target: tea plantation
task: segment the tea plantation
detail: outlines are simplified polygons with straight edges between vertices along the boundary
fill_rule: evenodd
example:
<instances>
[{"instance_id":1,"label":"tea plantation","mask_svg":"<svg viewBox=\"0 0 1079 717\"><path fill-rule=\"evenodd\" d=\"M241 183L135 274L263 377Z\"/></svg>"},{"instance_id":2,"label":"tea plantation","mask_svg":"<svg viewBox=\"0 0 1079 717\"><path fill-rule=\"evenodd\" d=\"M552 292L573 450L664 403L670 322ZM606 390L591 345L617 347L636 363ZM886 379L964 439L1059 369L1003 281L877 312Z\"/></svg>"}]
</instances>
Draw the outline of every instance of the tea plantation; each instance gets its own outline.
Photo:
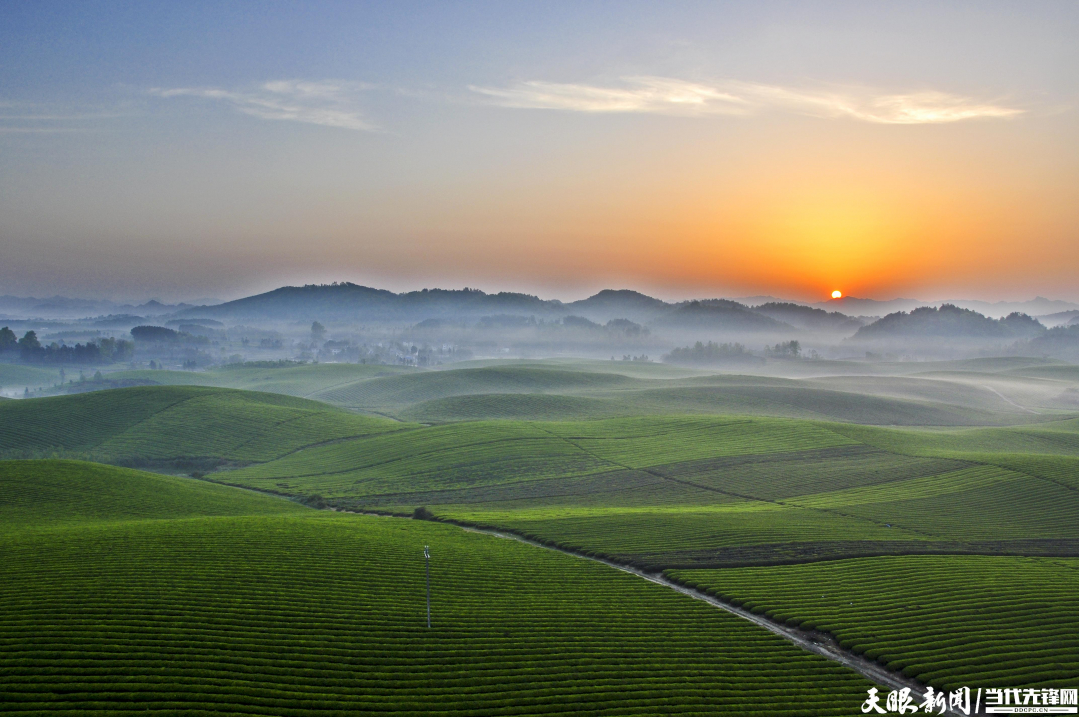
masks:
<instances>
[{"instance_id":1,"label":"tea plantation","mask_svg":"<svg viewBox=\"0 0 1079 717\"><path fill-rule=\"evenodd\" d=\"M135 465L162 465L198 461L214 463L266 461L310 444L398 430L403 424L384 419L359 416L312 401L277 394L188 386L149 386L125 388L67 396L5 402L0 408L0 457L27 458L50 456L88 458L96 461Z\"/></svg>"},{"instance_id":2,"label":"tea plantation","mask_svg":"<svg viewBox=\"0 0 1079 717\"><path fill-rule=\"evenodd\" d=\"M344 714L676 714L847 715L857 709L869 684L855 673L811 654L730 614L597 563L428 522L333 514L226 487L77 462L22 461L0 463L0 554L4 555L5 579L0 585L0 712L7 714ZM423 546L430 544L433 628L426 629Z\"/></svg>"},{"instance_id":3,"label":"tea plantation","mask_svg":"<svg viewBox=\"0 0 1079 717\"><path fill-rule=\"evenodd\" d=\"M812 679L781 665L818 664L785 643L759 643L736 619L600 565L437 523L329 514L230 485L353 511L413 515L519 533L542 543L667 574L792 624L832 634L843 645L934 686L1065 686L1076 678L1074 579L1079 562L1079 421L1069 414L1028 414L1026 425L900 428L752 415L625 415L601 412L645 391L720 390L738 396L738 377L670 377L684 387L642 388L649 376L594 372L587 378L547 368L451 374L412 382L420 374L359 378L341 373L353 390L402 406L474 406L553 418L578 409L593 421L483 420L423 425L361 415L293 396L193 386L153 386L0 404L0 455L82 457L108 463L206 474L203 482L77 462L8 462L0 495L3 553L20 564L2 593L20 611L3 628L23 630L4 645L39 645L0 667L19 700L70 698L72 711L106 703L180 709L182 693L198 684L196 710L303 712L310 709L473 713L579 711L823 713L857 706L832 701L830 688L803 689L821 702L784 707L772 682L829 685L840 676L827 665ZM418 544L438 544L442 617L429 634L420 622ZM880 384L909 402L930 388L922 378ZM956 389L948 394L978 410L985 393ZM512 387L517 393L452 395L496 384ZM1030 397L1054 379L1021 376ZM69 655L64 645L97 650L90 659ZM781 380L753 378L779 392L790 389ZM72 684L55 690L56 674Z\"/></svg>"},{"instance_id":4,"label":"tea plantation","mask_svg":"<svg viewBox=\"0 0 1079 717\"><path fill-rule=\"evenodd\" d=\"M948 690L962 685L988 687L1056 687L1075 684L1079 677L1079 559L972 556L898 556L847 560L780 567L671 571L673 578L780 621L833 634L842 645L927 684Z\"/></svg>"},{"instance_id":5,"label":"tea plantation","mask_svg":"<svg viewBox=\"0 0 1079 717\"><path fill-rule=\"evenodd\" d=\"M572 360L507 360L477 361L431 369L353 364L313 364L270 367L238 364L205 371L118 371L106 375L110 379L255 390L314 399L358 412L426 423L468 420L580 420L621 416L688 414L736 414L785 417L880 425L933 426L1015 425L1041 421L1063 411L1076 411L1074 401L1060 400L1067 390L1079 387L1079 379L1059 366L1036 359L1001 362L964 361L889 365L878 370L912 374L900 376L865 376L875 368L872 364L829 361L783 362L771 371L777 373L806 374L805 378L784 378L777 375L735 375L649 363Z\"/></svg>"}]
</instances>

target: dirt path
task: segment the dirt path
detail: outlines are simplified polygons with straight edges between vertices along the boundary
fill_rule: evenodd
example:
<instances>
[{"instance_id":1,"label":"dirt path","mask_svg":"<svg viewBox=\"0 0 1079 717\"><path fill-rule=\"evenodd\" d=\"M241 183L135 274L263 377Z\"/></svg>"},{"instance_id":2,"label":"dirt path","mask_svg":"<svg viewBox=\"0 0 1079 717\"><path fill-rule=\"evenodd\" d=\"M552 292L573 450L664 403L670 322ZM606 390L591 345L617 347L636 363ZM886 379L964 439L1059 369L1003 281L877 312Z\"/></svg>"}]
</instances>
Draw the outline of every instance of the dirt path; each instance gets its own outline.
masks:
<instances>
[{"instance_id":1,"label":"dirt path","mask_svg":"<svg viewBox=\"0 0 1079 717\"><path fill-rule=\"evenodd\" d=\"M840 664L859 673L877 685L892 690L910 689L915 705L920 704L924 698L925 686L900 674L894 673L877 662L855 654L839 646L832 636L823 633L800 630L724 602L705 593L680 585L658 573L648 573L633 567L543 544L511 533L448 522L443 524L455 525L465 531L518 541L534 547L563 553L581 559L600 563L670 589L742 618L783 638L803 649ZM385 518L412 519L398 516L352 511L340 511ZM949 709L945 714L963 717L963 713ZM886 692L879 694L883 706Z\"/></svg>"},{"instance_id":2,"label":"dirt path","mask_svg":"<svg viewBox=\"0 0 1079 717\"><path fill-rule=\"evenodd\" d=\"M1041 415L1039 412L1019 404L1005 396L999 391L992 387L984 384L983 387L995 394L1007 403L1023 411L1036 415Z\"/></svg>"}]
</instances>

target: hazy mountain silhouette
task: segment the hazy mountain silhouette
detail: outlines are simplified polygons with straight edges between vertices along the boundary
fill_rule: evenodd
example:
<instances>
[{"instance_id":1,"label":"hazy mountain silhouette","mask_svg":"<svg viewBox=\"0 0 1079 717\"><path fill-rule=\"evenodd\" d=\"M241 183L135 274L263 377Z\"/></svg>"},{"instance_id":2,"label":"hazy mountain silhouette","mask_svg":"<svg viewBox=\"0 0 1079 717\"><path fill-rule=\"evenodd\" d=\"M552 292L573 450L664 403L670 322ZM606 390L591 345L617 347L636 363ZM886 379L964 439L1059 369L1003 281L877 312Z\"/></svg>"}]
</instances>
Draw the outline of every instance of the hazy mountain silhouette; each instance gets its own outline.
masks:
<instances>
[{"instance_id":1,"label":"hazy mountain silhouette","mask_svg":"<svg viewBox=\"0 0 1079 717\"><path fill-rule=\"evenodd\" d=\"M920 307L937 307L948 305L975 311L991 318L998 317L1002 318L1012 313L1023 313L1038 317L1055 312L1079 309L1079 305L1071 302L1048 299L1040 296L1031 300L1018 302L1010 301L991 302L957 299L942 301L924 301L904 298L900 298L884 301L846 296L839 299L832 299L811 305L828 311L838 311L851 316L883 316L890 313L907 312Z\"/></svg>"},{"instance_id":2,"label":"hazy mountain silhouette","mask_svg":"<svg viewBox=\"0 0 1079 717\"><path fill-rule=\"evenodd\" d=\"M565 308L577 314L596 320L608 320L615 317L631 319L638 321L647 321L670 310L671 306L663 301L632 290L608 290L603 290L588 298L566 304Z\"/></svg>"},{"instance_id":3,"label":"hazy mountain silhouette","mask_svg":"<svg viewBox=\"0 0 1079 717\"><path fill-rule=\"evenodd\" d=\"M794 330L791 325L756 312L742 304L728 300L715 299L711 300L685 302L662 316L660 320L663 326L684 329L722 329L748 331L767 331Z\"/></svg>"},{"instance_id":4,"label":"hazy mountain silhouette","mask_svg":"<svg viewBox=\"0 0 1079 717\"><path fill-rule=\"evenodd\" d=\"M70 319L103 318L107 315L120 315L127 314L143 316L162 315L189 308L191 304L167 304L154 300L138 305L116 303L112 301L72 298L59 295L45 298L23 297L5 295L0 297L0 313L19 315L28 318Z\"/></svg>"},{"instance_id":5,"label":"hazy mountain silhouette","mask_svg":"<svg viewBox=\"0 0 1079 717\"><path fill-rule=\"evenodd\" d=\"M972 310L945 304L940 307L921 307L908 312L895 312L859 329L852 338L857 340L903 338L995 339L1025 339L1044 333L1045 327L1035 319L1025 314L1013 313L1002 319L992 319Z\"/></svg>"},{"instance_id":6,"label":"hazy mountain silhouette","mask_svg":"<svg viewBox=\"0 0 1079 717\"><path fill-rule=\"evenodd\" d=\"M835 311L829 312L820 309L787 302L771 302L752 308L755 312L796 327L809 330L853 333L863 326L866 322Z\"/></svg>"},{"instance_id":7,"label":"hazy mountain silhouette","mask_svg":"<svg viewBox=\"0 0 1079 717\"><path fill-rule=\"evenodd\" d=\"M578 316L600 324L616 319L626 319L641 323L661 323L672 327L750 330L789 330L793 327L733 301L718 299L671 304L632 290L604 290L586 299L567 303L526 294L505 292L494 294L468 288L459 290L427 289L402 294L348 283L280 288L272 291L208 307L193 307L177 315L214 319L337 320L419 324L432 329L439 321L484 320L489 324L497 317L503 322L511 321L510 317L552 321L569 316Z\"/></svg>"}]
</instances>

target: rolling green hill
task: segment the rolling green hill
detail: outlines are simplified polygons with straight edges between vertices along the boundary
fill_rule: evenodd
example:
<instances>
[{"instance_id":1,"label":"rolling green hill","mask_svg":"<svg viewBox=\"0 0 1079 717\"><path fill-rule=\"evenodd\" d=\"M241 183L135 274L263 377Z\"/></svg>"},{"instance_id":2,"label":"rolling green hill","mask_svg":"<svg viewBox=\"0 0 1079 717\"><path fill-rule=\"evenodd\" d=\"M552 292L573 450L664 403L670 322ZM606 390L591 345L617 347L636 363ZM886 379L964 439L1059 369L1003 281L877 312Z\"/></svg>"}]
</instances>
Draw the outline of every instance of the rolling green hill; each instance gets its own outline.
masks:
<instances>
[{"instance_id":1,"label":"rolling green hill","mask_svg":"<svg viewBox=\"0 0 1079 717\"><path fill-rule=\"evenodd\" d=\"M761 369L776 375L731 375L643 362L556 359L528 361L476 361L435 369L349 364L312 364L278 367L235 365L203 372L125 371L109 374L110 379L148 381L164 384L227 387L311 398L353 411L424 422L471 420L575 420L639 415L700 414L741 414L828 420L874 425L939 426L985 426L1036 423L1079 413L1079 380L1067 365L1039 360L1009 358L878 365L870 362L774 361Z\"/></svg>"},{"instance_id":2,"label":"rolling green hill","mask_svg":"<svg viewBox=\"0 0 1079 717\"><path fill-rule=\"evenodd\" d=\"M546 367L526 366L511 366L439 370L381 378L319 393L316 397L334 404L356 408L395 410L415 403L454 396L495 393L573 392L631 385L634 380L621 374L572 371Z\"/></svg>"},{"instance_id":3,"label":"rolling green hill","mask_svg":"<svg viewBox=\"0 0 1079 717\"><path fill-rule=\"evenodd\" d=\"M959 382L849 377L799 380L762 376L714 376L655 378L589 370L566 370L546 364L515 365L419 372L357 382L313 394L313 398L356 410L382 413L426 422L460 420L503 419L575 420L583 418L684 413L760 415L832 420L879 425L1002 425L1047 420L1007 400L993 389Z\"/></svg>"},{"instance_id":4,"label":"rolling green hill","mask_svg":"<svg viewBox=\"0 0 1079 717\"><path fill-rule=\"evenodd\" d=\"M0 585L0 710L12 714L94 714L139 713L311 715L330 712L415 715L652 714L845 715L854 713L871 685L855 673L802 650L738 617L600 564L435 523L316 512L284 501L203 483L75 462L25 461L0 464L0 552L4 557L4 579ZM423 546L431 545L432 628L426 629ZM46 528L32 524L40 517L54 522Z\"/></svg>"},{"instance_id":5,"label":"rolling green hill","mask_svg":"<svg viewBox=\"0 0 1079 717\"><path fill-rule=\"evenodd\" d=\"M1079 630L1079 559L1063 559L968 556L899 556L869 558L779 567L673 571L670 577L786 623L833 634L840 644L924 683L945 689L985 687L1046 687L1074 683L1079 677L1079 652L1073 641Z\"/></svg>"},{"instance_id":6,"label":"rolling green hill","mask_svg":"<svg viewBox=\"0 0 1079 717\"><path fill-rule=\"evenodd\" d=\"M219 482L300 497L320 496L338 507L408 514L423 505L440 517L509 529L570 548L594 552L652 568L770 564L859 555L942 552L1071 555L1079 538L1066 515L1077 507L1073 462L1079 459L1079 420L1067 420L1004 428L900 430L858 425L744 416L644 416L570 422L479 421L420 426L356 415L315 402L283 395L197 387L156 386L6 403L0 407L0 448L8 456L58 455L168 470L226 468L210 475ZM518 411L562 400L565 396L518 394ZM579 380L545 370L549 381ZM991 521L968 521L969 513L995 516ZM718 379L691 379L707 389ZM593 381L609 382L609 374L592 374Z\"/></svg>"},{"instance_id":7,"label":"rolling green hill","mask_svg":"<svg viewBox=\"0 0 1079 717\"><path fill-rule=\"evenodd\" d=\"M0 532L47 526L78 524L102 521L169 519L203 516L269 514L285 514L308 511L296 503L211 483L79 461L55 460L21 460L17 461L0 461Z\"/></svg>"},{"instance_id":8,"label":"rolling green hill","mask_svg":"<svg viewBox=\"0 0 1079 717\"><path fill-rule=\"evenodd\" d=\"M500 421L448 424L343 441L299 450L280 459L213 475L219 481L292 495L319 495L344 508L405 513L421 505L443 518L513 530L537 539L650 568L770 564L860 555L946 552L1002 554L1079 555L1079 533L1067 516L1079 506L1071 471L1079 456L1079 430L1074 420L1027 427L931 431L913 431L770 418L682 416L543 423ZM993 516L992 520L971 520L969 515ZM986 452L993 446L1008 453ZM1014 452L1025 445L1029 455Z\"/></svg>"},{"instance_id":9,"label":"rolling green hill","mask_svg":"<svg viewBox=\"0 0 1079 717\"><path fill-rule=\"evenodd\" d=\"M316 402L275 394L189 386L147 386L37 399L6 402L0 408L0 457L35 457L39 456L86 457L97 461L139 466L203 464L268 460L315 443L398 430L402 425L388 420L355 415Z\"/></svg>"},{"instance_id":10,"label":"rolling green hill","mask_svg":"<svg viewBox=\"0 0 1079 717\"><path fill-rule=\"evenodd\" d=\"M404 373L414 373L417 369L401 366L321 363L292 366L270 367L254 365L230 365L206 371L127 370L109 374L109 378L148 380L163 385L198 385L279 393L300 397L309 397L319 392L374 378Z\"/></svg>"},{"instance_id":11,"label":"rolling green hill","mask_svg":"<svg viewBox=\"0 0 1079 717\"><path fill-rule=\"evenodd\" d=\"M1053 686L1076 679L1074 576L1079 561L1079 418L1045 408L1073 379L1057 364L996 361L930 366L906 376L805 378L671 374L646 364L530 362L378 375L385 367L331 365L234 369L233 382L264 391L188 385L138 387L0 404L0 457L60 456L168 470L207 470L217 484L74 461L0 461L0 551L9 565L0 593L0 710L39 712L137 709L304 714L317 710L510 714L555 707L581 713L854 713L864 698L864 683L731 617L605 567L438 523L335 514L223 484L267 491L348 510L408 515L421 505L438 520L498 528L566 549L663 572L783 621L830 633L844 645L936 686ZM419 547L433 545L436 621L430 634L423 625ZM433 425L407 424L345 410L387 413ZM786 700L791 690L816 696L814 704Z\"/></svg>"}]
</instances>

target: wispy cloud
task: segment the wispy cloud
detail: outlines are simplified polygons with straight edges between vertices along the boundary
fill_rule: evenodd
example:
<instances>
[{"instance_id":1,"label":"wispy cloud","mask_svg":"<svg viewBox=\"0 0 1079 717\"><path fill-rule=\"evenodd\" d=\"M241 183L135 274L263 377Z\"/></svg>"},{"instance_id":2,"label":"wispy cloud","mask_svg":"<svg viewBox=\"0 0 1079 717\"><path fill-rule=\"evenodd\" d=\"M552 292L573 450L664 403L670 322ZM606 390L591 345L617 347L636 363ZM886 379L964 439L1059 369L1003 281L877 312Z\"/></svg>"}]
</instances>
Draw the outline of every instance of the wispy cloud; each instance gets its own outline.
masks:
<instances>
[{"instance_id":1,"label":"wispy cloud","mask_svg":"<svg viewBox=\"0 0 1079 717\"><path fill-rule=\"evenodd\" d=\"M537 81L523 82L508 88L497 88L470 86L470 90L489 97L494 103L505 107L566 110L595 113L623 113L627 112L673 114L744 114L752 109L751 105L743 98L717 87L660 77L634 77L625 79L626 87L610 87Z\"/></svg>"},{"instance_id":2,"label":"wispy cloud","mask_svg":"<svg viewBox=\"0 0 1079 717\"><path fill-rule=\"evenodd\" d=\"M229 90L213 88L153 88L150 93L163 98L194 97L225 102L244 114L267 120L296 122L361 131L377 131L378 127L366 120L356 104L356 95L362 91L372 89L372 85L354 82L279 80L265 83L251 90Z\"/></svg>"},{"instance_id":3,"label":"wispy cloud","mask_svg":"<svg viewBox=\"0 0 1079 717\"><path fill-rule=\"evenodd\" d=\"M594 113L645 113L692 116L715 115L746 115L770 109L777 109L819 117L844 117L883 124L910 124L943 123L982 118L1008 118L1022 114L1024 110L995 102L935 91L925 91L897 94L883 94L862 88L808 89L729 80L705 84L664 77L638 76L622 78L621 86L526 81L505 88L470 86L471 90L496 105L515 108L546 109Z\"/></svg>"},{"instance_id":4,"label":"wispy cloud","mask_svg":"<svg viewBox=\"0 0 1079 717\"><path fill-rule=\"evenodd\" d=\"M102 120L109 120L128 116L122 112L72 107L68 105L57 105L45 106L38 103L24 102L0 101L0 134L42 134L91 132L99 127L96 123Z\"/></svg>"}]
</instances>

